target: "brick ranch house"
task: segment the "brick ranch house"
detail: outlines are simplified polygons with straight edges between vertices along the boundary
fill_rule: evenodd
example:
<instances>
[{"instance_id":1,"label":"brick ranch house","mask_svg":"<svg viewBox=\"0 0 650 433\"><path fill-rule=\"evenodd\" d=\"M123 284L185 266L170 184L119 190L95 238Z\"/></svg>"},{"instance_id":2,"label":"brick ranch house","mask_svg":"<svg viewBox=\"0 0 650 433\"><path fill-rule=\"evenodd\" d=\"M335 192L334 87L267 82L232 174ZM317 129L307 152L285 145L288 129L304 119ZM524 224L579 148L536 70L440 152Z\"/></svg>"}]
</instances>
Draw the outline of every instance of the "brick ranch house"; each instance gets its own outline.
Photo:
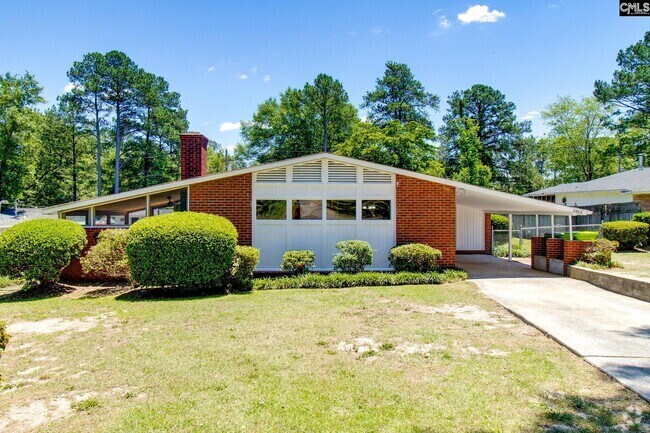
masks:
<instances>
[{"instance_id":1,"label":"brick ranch house","mask_svg":"<svg viewBox=\"0 0 650 433\"><path fill-rule=\"evenodd\" d=\"M385 270L390 268L387 256L394 245L414 242L425 243L443 252L442 266L455 266L457 254L489 254L491 250L490 213L512 214L579 215L585 211L396 168L327 153L322 153L214 174L207 175L207 138L199 133L181 134L181 180L140 189L46 208L46 213L77 222L85 227L88 235L88 248L96 243L97 233L108 228L124 228L147 216L187 210L221 215L229 219L237 227L240 245L251 245L260 249L260 262L257 269L263 271L279 270L283 253L288 250L307 249L315 251L317 269L330 270L336 243L341 240L360 239L370 243L374 251L374 260L370 269ZM80 266L77 260L64 271L64 278L82 279Z\"/></svg>"}]
</instances>

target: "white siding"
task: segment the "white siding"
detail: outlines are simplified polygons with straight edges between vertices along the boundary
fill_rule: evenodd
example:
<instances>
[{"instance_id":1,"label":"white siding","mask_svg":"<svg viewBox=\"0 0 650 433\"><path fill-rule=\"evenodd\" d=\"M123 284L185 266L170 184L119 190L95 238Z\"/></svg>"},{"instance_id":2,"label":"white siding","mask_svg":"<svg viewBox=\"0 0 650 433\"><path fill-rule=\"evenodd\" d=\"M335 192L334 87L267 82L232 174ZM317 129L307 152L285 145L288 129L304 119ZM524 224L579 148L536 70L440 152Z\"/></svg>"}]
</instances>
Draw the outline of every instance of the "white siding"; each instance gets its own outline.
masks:
<instances>
[{"instance_id":1,"label":"white siding","mask_svg":"<svg viewBox=\"0 0 650 433\"><path fill-rule=\"evenodd\" d=\"M566 197L566 205L576 207L620 203L628 203L633 201L633 193L622 193L618 191L613 191L611 192L576 193L556 194L556 204L565 204L562 200Z\"/></svg>"},{"instance_id":2,"label":"white siding","mask_svg":"<svg viewBox=\"0 0 650 433\"><path fill-rule=\"evenodd\" d=\"M377 182L378 173L373 173L372 179L367 179L364 183L364 174L361 167L355 167L356 173L348 167L334 166L334 173L329 173L330 164L323 160L322 165L323 182L297 182L303 175L302 168L298 170L299 176L294 176L293 167L289 167L287 175L288 183L274 183L268 181L268 176L258 183L256 178L259 174L253 178L253 210L258 199L287 200L287 219L279 221L269 220L257 220L255 210L253 218L253 246L260 249L260 261L257 270L279 270L284 251L296 249L307 249L315 252L317 269L332 269L332 257L337 251L335 245L338 241L357 239L368 241L374 252L374 260L371 269L386 269L390 267L387 257L391 248L396 245L395 214L395 182L394 175L388 174L390 180L386 183ZM357 220L330 221L325 219L326 211L325 204L327 199L352 199L357 201ZM296 199L322 200L323 204L323 220L291 220L291 202ZM371 221L361 219L361 202L365 199L378 199L391 200L391 220ZM316 172L315 167L311 166L309 172Z\"/></svg>"},{"instance_id":3,"label":"white siding","mask_svg":"<svg viewBox=\"0 0 650 433\"><path fill-rule=\"evenodd\" d=\"M485 248L485 215L483 211L479 209L457 205L456 214L456 251L483 251Z\"/></svg>"}]
</instances>

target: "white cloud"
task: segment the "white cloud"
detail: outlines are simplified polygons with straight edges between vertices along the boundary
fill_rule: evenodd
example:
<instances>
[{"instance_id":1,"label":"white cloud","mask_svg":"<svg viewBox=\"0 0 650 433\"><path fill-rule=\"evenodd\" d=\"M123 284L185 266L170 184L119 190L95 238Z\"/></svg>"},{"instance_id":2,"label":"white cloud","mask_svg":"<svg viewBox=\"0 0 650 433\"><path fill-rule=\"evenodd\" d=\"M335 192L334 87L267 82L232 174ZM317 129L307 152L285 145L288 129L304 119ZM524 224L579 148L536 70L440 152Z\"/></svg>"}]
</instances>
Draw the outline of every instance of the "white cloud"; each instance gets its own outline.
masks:
<instances>
[{"instance_id":1,"label":"white cloud","mask_svg":"<svg viewBox=\"0 0 650 433\"><path fill-rule=\"evenodd\" d=\"M207 68L207 72L213 72L217 69L216 68L215 66L211 66Z\"/></svg>"},{"instance_id":2,"label":"white cloud","mask_svg":"<svg viewBox=\"0 0 650 433\"><path fill-rule=\"evenodd\" d=\"M437 9L437 10L433 12L433 16L435 16L439 13L442 12L443 9L439 9L441 8Z\"/></svg>"},{"instance_id":3,"label":"white cloud","mask_svg":"<svg viewBox=\"0 0 650 433\"><path fill-rule=\"evenodd\" d=\"M236 77L241 80L245 80L249 78L249 76L245 74L240 74Z\"/></svg>"},{"instance_id":4,"label":"white cloud","mask_svg":"<svg viewBox=\"0 0 650 433\"><path fill-rule=\"evenodd\" d=\"M353 30L351 30L347 32L348 36L354 37L358 35L358 32Z\"/></svg>"},{"instance_id":5,"label":"white cloud","mask_svg":"<svg viewBox=\"0 0 650 433\"><path fill-rule=\"evenodd\" d=\"M64 86L63 91L64 93L68 93L75 89L77 87L75 84L71 83L68 83Z\"/></svg>"},{"instance_id":6,"label":"white cloud","mask_svg":"<svg viewBox=\"0 0 650 433\"><path fill-rule=\"evenodd\" d=\"M202 125L206 126L211 124L215 122L211 121L207 121L202 123L204 124Z\"/></svg>"},{"instance_id":7,"label":"white cloud","mask_svg":"<svg viewBox=\"0 0 650 433\"><path fill-rule=\"evenodd\" d=\"M224 132L236 130L240 129L241 125L241 122L224 122L220 124L219 130L220 132Z\"/></svg>"},{"instance_id":8,"label":"white cloud","mask_svg":"<svg viewBox=\"0 0 650 433\"><path fill-rule=\"evenodd\" d=\"M526 120L532 120L536 117L540 115L540 111L536 111L532 110L534 111L530 111L523 116L522 115L521 119Z\"/></svg>"},{"instance_id":9,"label":"white cloud","mask_svg":"<svg viewBox=\"0 0 650 433\"><path fill-rule=\"evenodd\" d=\"M383 32L383 28L381 27L376 26L371 29L371 32L374 34L379 34Z\"/></svg>"},{"instance_id":10,"label":"white cloud","mask_svg":"<svg viewBox=\"0 0 650 433\"><path fill-rule=\"evenodd\" d=\"M258 69L257 67L252 67L251 70L252 73L256 73Z\"/></svg>"},{"instance_id":11,"label":"white cloud","mask_svg":"<svg viewBox=\"0 0 650 433\"><path fill-rule=\"evenodd\" d=\"M470 7L463 13L458 14L457 19L465 24L476 22L485 23L492 23L497 21L505 17L507 15L504 12L496 10L489 11L489 7L484 5L475 5Z\"/></svg>"},{"instance_id":12,"label":"white cloud","mask_svg":"<svg viewBox=\"0 0 650 433\"><path fill-rule=\"evenodd\" d=\"M439 17L438 26L443 29L448 29L450 26L451 28L451 22L447 19L445 15L442 15Z\"/></svg>"},{"instance_id":13,"label":"white cloud","mask_svg":"<svg viewBox=\"0 0 650 433\"><path fill-rule=\"evenodd\" d=\"M263 75L265 76L261 79L265 82L269 82L271 79L272 78L268 75Z\"/></svg>"}]
</instances>

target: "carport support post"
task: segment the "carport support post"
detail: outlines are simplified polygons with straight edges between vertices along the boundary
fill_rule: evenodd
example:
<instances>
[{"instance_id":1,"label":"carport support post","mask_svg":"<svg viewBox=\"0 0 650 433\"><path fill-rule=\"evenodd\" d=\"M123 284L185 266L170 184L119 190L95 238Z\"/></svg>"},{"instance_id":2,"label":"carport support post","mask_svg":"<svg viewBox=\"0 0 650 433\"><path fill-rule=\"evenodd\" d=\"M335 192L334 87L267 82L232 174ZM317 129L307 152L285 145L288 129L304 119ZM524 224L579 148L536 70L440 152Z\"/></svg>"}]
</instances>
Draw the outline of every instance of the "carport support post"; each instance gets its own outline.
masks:
<instances>
[{"instance_id":1,"label":"carport support post","mask_svg":"<svg viewBox=\"0 0 650 433\"><path fill-rule=\"evenodd\" d=\"M509 223L508 230L508 260L512 262L512 224L513 226L512 214L508 214Z\"/></svg>"},{"instance_id":2,"label":"carport support post","mask_svg":"<svg viewBox=\"0 0 650 433\"><path fill-rule=\"evenodd\" d=\"M537 214L535 215L536 229L536 237L539 237L539 215Z\"/></svg>"},{"instance_id":3,"label":"carport support post","mask_svg":"<svg viewBox=\"0 0 650 433\"><path fill-rule=\"evenodd\" d=\"M572 221L572 217L571 215L568 217L569 221L569 239L572 240L573 240L573 230Z\"/></svg>"},{"instance_id":4,"label":"carport support post","mask_svg":"<svg viewBox=\"0 0 650 433\"><path fill-rule=\"evenodd\" d=\"M555 215L551 214L551 238L554 238L555 231L554 216Z\"/></svg>"}]
</instances>

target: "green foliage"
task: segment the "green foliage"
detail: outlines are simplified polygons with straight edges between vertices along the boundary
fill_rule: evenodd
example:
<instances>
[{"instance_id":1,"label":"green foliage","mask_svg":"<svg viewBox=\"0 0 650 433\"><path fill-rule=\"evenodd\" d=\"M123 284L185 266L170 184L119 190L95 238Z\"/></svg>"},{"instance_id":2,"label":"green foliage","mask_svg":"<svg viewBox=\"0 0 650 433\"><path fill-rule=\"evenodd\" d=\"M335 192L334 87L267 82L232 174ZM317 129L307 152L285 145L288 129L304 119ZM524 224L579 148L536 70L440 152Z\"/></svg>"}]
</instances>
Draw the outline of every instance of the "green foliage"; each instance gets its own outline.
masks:
<instances>
[{"instance_id":1,"label":"green foliage","mask_svg":"<svg viewBox=\"0 0 650 433\"><path fill-rule=\"evenodd\" d=\"M473 142L472 146L478 153L478 159L482 165L491 169L493 181L490 186L513 191L512 187L526 189L530 180L525 178L513 178L513 174L522 172L521 168L514 170L520 164L532 165L531 161L519 159L527 152L521 152L517 147L533 145L525 139L525 134L530 132L530 122L521 122L517 121L515 104L506 100L505 95L499 91L483 84L477 84L466 90L454 92L448 99L449 108L443 119L444 124L441 129L441 139L443 144L446 169L449 177L461 170L461 144L466 143L469 138L461 139L461 133L467 133L468 126L463 119L471 118L477 129L471 132L478 137L478 143ZM476 158L471 154L472 161Z\"/></svg>"},{"instance_id":2,"label":"green foliage","mask_svg":"<svg viewBox=\"0 0 650 433\"><path fill-rule=\"evenodd\" d=\"M408 272L392 273L370 272L363 272L354 274L344 273L332 273L325 275L312 273L298 276L273 278L256 279L254 286L255 290L305 289L322 289L356 287L434 284L441 284L462 281L468 278L467 273L461 270L448 269L441 272L414 273Z\"/></svg>"},{"instance_id":3,"label":"green foliage","mask_svg":"<svg viewBox=\"0 0 650 433\"><path fill-rule=\"evenodd\" d=\"M83 400L78 401L72 405L72 409L73 409L79 412L87 412L93 409L98 408L102 406L101 402L96 398L91 397Z\"/></svg>"},{"instance_id":4,"label":"green foliage","mask_svg":"<svg viewBox=\"0 0 650 433\"><path fill-rule=\"evenodd\" d=\"M645 211L647 212L642 212L634 214L632 218L632 221L646 223L646 224L650 224L650 211Z\"/></svg>"},{"instance_id":5,"label":"green foliage","mask_svg":"<svg viewBox=\"0 0 650 433\"><path fill-rule=\"evenodd\" d=\"M513 242L512 247L512 256L514 257L523 258L530 257L530 252L527 248L522 245ZM499 257L508 257L508 244L500 244L495 246L493 251L493 255Z\"/></svg>"},{"instance_id":6,"label":"green foliage","mask_svg":"<svg viewBox=\"0 0 650 433\"><path fill-rule=\"evenodd\" d=\"M482 163L479 152L481 144L478 134L478 127L477 123L473 118L466 117L450 121L458 124L456 127L458 132L455 145L458 149L459 154L458 163L459 171L453 174L453 179L461 182L484 187L489 187L491 184L492 173L490 168Z\"/></svg>"},{"instance_id":7,"label":"green foliage","mask_svg":"<svg viewBox=\"0 0 650 433\"><path fill-rule=\"evenodd\" d=\"M441 174L435 162L436 153L432 141L436 135L432 129L417 122L409 122L404 124L396 120L389 120L381 127L370 123L362 122L355 125L351 136L346 140L335 147L335 153L340 155L419 172L429 172L433 170L435 174Z\"/></svg>"},{"instance_id":8,"label":"green foliage","mask_svg":"<svg viewBox=\"0 0 650 433\"><path fill-rule=\"evenodd\" d=\"M353 273L362 272L366 266L371 264L373 259L373 252L369 242L358 240L349 240L347 241L340 241L334 246L341 251L333 256L333 262L334 269L343 272Z\"/></svg>"},{"instance_id":9,"label":"green foliage","mask_svg":"<svg viewBox=\"0 0 650 433\"><path fill-rule=\"evenodd\" d=\"M496 230L508 230L509 226L509 222L508 218L502 215L495 214L491 214L491 224L493 229Z\"/></svg>"},{"instance_id":10,"label":"green foliage","mask_svg":"<svg viewBox=\"0 0 650 433\"><path fill-rule=\"evenodd\" d=\"M115 279L130 280L130 269L126 253L127 237L127 229L108 229L100 232L97 240L97 244L90 248L87 254L80 259L83 272L87 274L93 274L99 278L104 277Z\"/></svg>"},{"instance_id":11,"label":"green foliage","mask_svg":"<svg viewBox=\"0 0 650 433\"><path fill-rule=\"evenodd\" d=\"M328 148L333 148L351 135L353 125L358 121L356 108L349 103L349 99L340 82L324 74L319 74L313 84L307 83L303 89L288 89L280 95L279 99L271 98L260 104L251 121L243 123L241 130L244 146L245 159L262 163L276 161L316 153L323 151L326 140Z\"/></svg>"},{"instance_id":12,"label":"green foliage","mask_svg":"<svg viewBox=\"0 0 650 433\"><path fill-rule=\"evenodd\" d=\"M369 109L369 118L375 125L383 125L392 121L397 121L403 124L414 122L418 123L428 128L432 127L429 117L428 110L438 110L440 99L437 95L427 92L421 82L415 79L409 67L405 64L387 61L384 76L376 80L376 88L364 95L364 101L361 107Z\"/></svg>"},{"instance_id":13,"label":"green foliage","mask_svg":"<svg viewBox=\"0 0 650 433\"><path fill-rule=\"evenodd\" d=\"M0 76L0 199L14 199L19 198L25 187L25 177L28 173L29 161L29 145L33 140L34 133L38 130L41 118L40 114L36 110L36 106L45 101L41 96L42 89L32 75L26 72L23 76L7 74Z\"/></svg>"},{"instance_id":14,"label":"green foliage","mask_svg":"<svg viewBox=\"0 0 650 433\"><path fill-rule=\"evenodd\" d=\"M586 249L581 258L582 262L590 263L606 267L612 267L612 253L616 251L619 245L618 242L605 239L598 239L589 246Z\"/></svg>"},{"instance_id":15,"label":"green foliage","mask_svg":"<svg viewBox=\"0 0 650 433\"><path fill-rule=\"evenodd\" d=\"M233 265L237 240L237 231L230 221L220 216L191 212L177 212L170 214L150 217L139 220L128 229L126 251L133 281L143 286L178 287L184 289L212 289L221 287L225 284Z\"/></svg>"},{"instance_id":16,"label":"green foliage","mask_svg":"<svg viewBox=\"0 0 650 433\"><path fill-rule=\"evenodd\" d=\"M437 269L437 261L441 259L442 255L441 251L424 244L417 243L413 243L391 248L389 255L389 261L391 265L396 272L430 272Z\"/></svg>"},{"instance_id":17,"label":"green foliage","mask_svg":"<svg viewBox=\"0 0 650 433\"><path fill-rule=\"evenodd\" d=\"M260 253L258 249L250 246L236 246L235 253L231 275L230 292L241 292L253 290L253 274L255 268L259 262L259 257Z\"/></svg>"},{"instance_id":18,"label":"green foliage","mask_svg":"<svg viewBox=\"0 0 650 433\"><path fill-rule=\"evenodd\" d=\"M611 132L608 125L612 112L593 97L589 97L576 100L568 96L559 98L542 112L542 118L550 129L549 140L545 142L545 150L548 155L548 170L553 173L560 173L556 178L558 183L567 182L581 182L616 173L616 159L612 157L612 151L617 148L616 139L611 136Z\"/></svg>"},{"instance_id":19,"label":"green foliage","mask_svg":"<svg viewBox=\"0 0 650 433\"><path fill-rule=\"evenodd\" d=\"M633 250L636 246L645 244L648 239L648 234L650 225L642 222L630 221L616 221L612 222L607 222L602 224L601 229L603 238L618 242L620 250Z\"/></svg>"},{"instance_id":20,"label":"green foliage","mask_svg":"<svg viewBox=\"0 0 650 433\"><path fill-rule=\"evenodd\" d=\"M58 282L60 272L69 264L72 259L78 258L87 241L85 230L75 222L59 219L38 219L23 222L11 227L0 234L0 274L16 277L22 277L28 280L36 280L46 287Z\"/></svg>"},{"instance_id":21,"label":"green foliage","mask_svg":"<svg viewBox=\"0 0 650 433\"><path fill-rule=\"evenodd\" d=\"M7 333L6 329L6 325L4 322L0 321L0 353L5 350L11 336Z\"/></svg>"},{"instance_id":22,"label":"green foliage","mask_svg":"<svg viewBox=\"0 0 650 433\"><path fill-rule=\"evenodd\" d=\"M295 274L302 274L308 272L314 265L315 255L313 251L307 250L294 250L284 252L281 267L283 271Z\"/></svg>"},{"instance_id":23,"label":"green foliage","mask_svg":"<svg viewBox=\"0 0 650 433\"><path fill-rule=\"evenodd\" d=\"M646 139L638 143L647 143L647 131L650 126L649 116L650 112L650 31L645 33L643 39L623 50L619 51L617 58L618 69L614 72L612 81L608 83L600 80L596 81L594 94L601 102L615 105L623 112L622 125L623 129L636 129L645 130ZM639 153L640 149L633 153Z\"/></svg>"}]
</instances>

